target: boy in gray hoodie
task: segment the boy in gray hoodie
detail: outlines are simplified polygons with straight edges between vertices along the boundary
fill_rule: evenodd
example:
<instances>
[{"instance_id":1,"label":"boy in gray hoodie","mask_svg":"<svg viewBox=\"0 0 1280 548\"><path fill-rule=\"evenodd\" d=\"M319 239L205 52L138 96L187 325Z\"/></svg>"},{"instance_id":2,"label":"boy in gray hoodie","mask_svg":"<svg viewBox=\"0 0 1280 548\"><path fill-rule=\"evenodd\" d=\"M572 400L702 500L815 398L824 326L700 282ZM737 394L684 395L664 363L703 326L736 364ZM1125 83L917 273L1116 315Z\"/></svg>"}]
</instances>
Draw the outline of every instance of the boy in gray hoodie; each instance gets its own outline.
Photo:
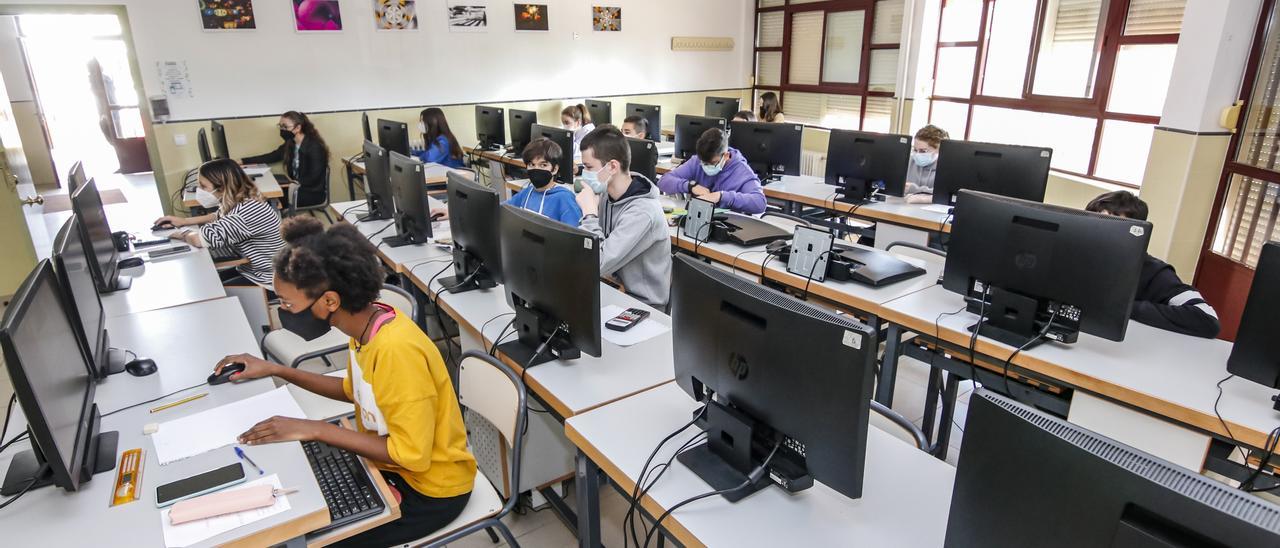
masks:
<instances>
[{"instance_id":1,"label":"boy in gray hoodie","mask_svg":"<svg viewBox=\"0 0 1280 548\"><path fill-rule=\"evenodd\" d=\"M665 309L669 299L672 266L669 235L656 185L644 176L630 172L630 148L622 132L612 125L602 125L584 137L581 143L584 187L576 196L583 213L581 228L601 236L600 257L602 275L615 277L629 293L655 308ZM601 194L607 194L607 199L601 204Z\"/></svg>"}]
</instances>

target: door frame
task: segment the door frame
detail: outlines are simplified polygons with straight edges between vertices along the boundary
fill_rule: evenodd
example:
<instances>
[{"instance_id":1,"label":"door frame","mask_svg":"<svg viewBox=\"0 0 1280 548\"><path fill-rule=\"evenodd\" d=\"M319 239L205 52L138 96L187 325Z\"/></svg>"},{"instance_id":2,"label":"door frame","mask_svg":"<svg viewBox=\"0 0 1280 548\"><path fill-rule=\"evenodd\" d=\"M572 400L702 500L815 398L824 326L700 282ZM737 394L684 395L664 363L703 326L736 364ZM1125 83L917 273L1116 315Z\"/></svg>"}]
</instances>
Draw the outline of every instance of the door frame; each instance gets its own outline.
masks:
<instances>
[{"instance_id":1,"label":"door frame","mask_svg":"<svg viewBox=\"0 0 1280 548\"><path fill-rule=\"evenodd\" d=\"M121 27L122 40L125 44L130 71L134 80L135 92L138 96L142 125L148 153L156 183L156 191L162 204L168 204L169 197L165 191L164 170L159 155L149 101L143 85L143 80L128 13L127 7L123 5L85 4L65 4L59 5L37 4L0 4L0 15L16 16L42 14L59 15L82 14L112 14L118 17ZM54 170L58 180L62 181L62 174L56 174L56 165ZM49 140L46 127L45 140ZM27 67L28 74L31 69Z\"/></svg>"},{"instance_id":2,"label":"door frame","mask_svg":"<svg viewBox=\"0 0 1280 548\"><path fill-rule=\"evenodd\" d=\"M1257 83L1259 66L1268 35L1273 32L1280 32L1280 17L1272 17L1277 0L1262 0L1238 96L1241 103L1241 119L1230 139L1201 250L1193 282L1205 298L1218 312L1222 328L1220 338L1233 341L1254 275L1254 269L1212 251L1223 209L1230 190L1232 176L1239 175L1254 178L1258 175L1271 175L1265 170L1239 163L1236 159L1244 136L1243 126L1247 119L1254 89ZM1280 184L1280 173L1270 177Z\"/></svg>"}]
</instances>

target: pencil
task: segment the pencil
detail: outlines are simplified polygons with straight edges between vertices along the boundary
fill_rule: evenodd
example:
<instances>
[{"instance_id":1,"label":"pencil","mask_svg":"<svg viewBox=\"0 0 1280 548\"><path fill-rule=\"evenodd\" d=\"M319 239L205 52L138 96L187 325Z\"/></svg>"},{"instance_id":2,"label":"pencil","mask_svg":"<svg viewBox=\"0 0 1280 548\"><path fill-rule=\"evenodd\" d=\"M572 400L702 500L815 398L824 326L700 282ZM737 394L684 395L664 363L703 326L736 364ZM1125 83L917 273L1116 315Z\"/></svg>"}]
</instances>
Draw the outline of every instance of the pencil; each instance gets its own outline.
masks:
<instances>
[{"instance_id":1,"label":"pencil","mask_svg":"<svg viewBox=\"0 0 1280 548\"><path fill-rule=\"evenodd\" d=\"M202 398L208 395L207 393L201 393L183 399L161 405L151 409L149 413L155 413Z\"/></svg>"}]
</instances>

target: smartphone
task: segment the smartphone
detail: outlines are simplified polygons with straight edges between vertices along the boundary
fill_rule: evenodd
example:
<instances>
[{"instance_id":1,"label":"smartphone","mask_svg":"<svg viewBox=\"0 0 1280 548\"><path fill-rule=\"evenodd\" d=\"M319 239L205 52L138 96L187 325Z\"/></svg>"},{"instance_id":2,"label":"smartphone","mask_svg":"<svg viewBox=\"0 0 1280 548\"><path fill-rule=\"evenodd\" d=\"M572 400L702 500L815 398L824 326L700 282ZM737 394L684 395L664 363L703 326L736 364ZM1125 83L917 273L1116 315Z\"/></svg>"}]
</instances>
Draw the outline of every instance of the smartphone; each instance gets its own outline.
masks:
<instances>
[{"instance_id":1,"label":"smartphone","mask_svg":"<svg viewBox=\"0 0 1280 548\"><path fill-rule=\"evenodd\" d=\"M236 463L156 487L156 507L161 508L169 506L179 501L210 493L245 481L245 473L241 463Z\"/></svg>"},{"instance_id":2,"label":"smartphone","mask_svg":"<svg viewBox=\"0 0 1280 548\"><path fill-rule=\"evenodd\" d=\"M192 248L186 245L179 245L171 248L153 251L148 253L148 256L153 259L174 255L188 251Z\"/></svg>"},{"instance_id":3,"label":"smartphone","mask_svg":"<svg viewBox=\"0 0 1280 548\"><path fill-rule=\"evenodd\" d=\"M606 327L611 330L623 332L628 330L649 316L649 311L637 308L629 308L606 322Z\"/></svg>"}]
</instances>

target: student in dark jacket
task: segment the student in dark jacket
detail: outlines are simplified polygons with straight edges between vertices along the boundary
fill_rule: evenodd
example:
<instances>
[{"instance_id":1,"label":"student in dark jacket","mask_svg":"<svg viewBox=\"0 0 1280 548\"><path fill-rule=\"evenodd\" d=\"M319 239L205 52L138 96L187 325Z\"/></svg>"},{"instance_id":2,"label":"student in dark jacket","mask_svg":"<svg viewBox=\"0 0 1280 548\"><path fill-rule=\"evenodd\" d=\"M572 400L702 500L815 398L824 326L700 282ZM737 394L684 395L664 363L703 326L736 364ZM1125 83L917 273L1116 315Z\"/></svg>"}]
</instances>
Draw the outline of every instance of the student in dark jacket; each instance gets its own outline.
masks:
<instances>
[{"instance_id":1,"label":"student in dark jacket","mask_svg":"<svg viewBox=\"0 0 1280 548\"><path fill-rule=\"evenodd\" d=\"M1142 270L1131 316L1136 321L1158 328L1183 334L1207 338L1216 338L1220 329L1219 319L1215 311L1203 298L1197 290L1180 279L1172 266L1147 254ZM1096 198L1085 207L1089 211L1140 220L1147 220L1148 206L1141 199L1127 191L1117 191L1104 194Z\"/></svg>"},{"instance_id":2,"label":"student in dark jacket","mask_svg":"<svg viewBox=\"0 0 1280 548\"><path fill-rule=\"evenodd\" d=\"M326 188L329 183L325 176L329 160L329 149L311 121L302 113L294 111L283 113L279 121L278 126L283 143L274 151L261 155L243 158L241 164L266 164L282 162L289 180L294 181L298 187L293 191L298 193L297 202L298 206L316 205L324 202Z\"/></svg>"}]
</instances>

